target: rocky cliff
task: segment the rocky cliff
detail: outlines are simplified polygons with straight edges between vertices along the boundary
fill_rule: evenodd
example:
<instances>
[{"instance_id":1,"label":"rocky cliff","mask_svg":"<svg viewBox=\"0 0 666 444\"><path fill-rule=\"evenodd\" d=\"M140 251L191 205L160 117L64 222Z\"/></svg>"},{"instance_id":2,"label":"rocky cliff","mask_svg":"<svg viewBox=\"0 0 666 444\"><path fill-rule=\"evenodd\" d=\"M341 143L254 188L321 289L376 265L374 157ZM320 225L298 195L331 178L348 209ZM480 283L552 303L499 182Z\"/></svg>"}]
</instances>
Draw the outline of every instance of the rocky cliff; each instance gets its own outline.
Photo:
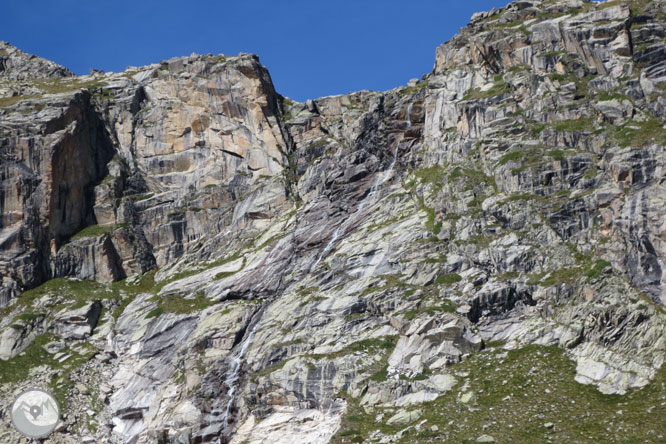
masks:
<instances>
[{"instance_id":1,"label":"rocky cliff","mask_svg":"<svg viewBox=\"0 0 666 444\"><path fill-rule=\"evenodd\" d=\"M454 39L437 48L433 72L387 93L366 91L297 103L275 92L269 73L254 55L194 55L118 72L74 77L64 67L0 44L0 371L2 442L22 442L10 424L7 406L23 387L48 387L60 401L64 421L45 443L153 443L536 442L662 442L666 433L660 417L666 413L665 330L666 276L666 2L654 0L610 1L517 1L502 9L476 14Z\"/></svg>"}]
</instances>

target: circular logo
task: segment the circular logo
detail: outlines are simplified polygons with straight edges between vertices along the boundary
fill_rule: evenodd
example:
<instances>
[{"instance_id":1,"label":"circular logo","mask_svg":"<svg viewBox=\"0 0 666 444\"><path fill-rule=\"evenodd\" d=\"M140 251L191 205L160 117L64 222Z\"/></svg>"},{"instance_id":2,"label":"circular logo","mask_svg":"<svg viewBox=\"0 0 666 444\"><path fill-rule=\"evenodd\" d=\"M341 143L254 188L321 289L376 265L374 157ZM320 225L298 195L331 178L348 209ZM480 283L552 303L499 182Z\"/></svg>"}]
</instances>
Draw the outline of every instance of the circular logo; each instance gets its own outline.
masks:
<instances>
[{"instance_id":1,"label":"circular logo","mask_svg":"<svg viewBox=\"0 0 666 444\"><path fill-rule=\"evenodd\" d=\"M56 399L49 393L40 389L33 389L22 393L17 397L12 406L11 411L11 417L14 427L21 433L30 438L42 438L48 436L55 428L59 420L60 411Z\"/></svg>"}]
</instances>

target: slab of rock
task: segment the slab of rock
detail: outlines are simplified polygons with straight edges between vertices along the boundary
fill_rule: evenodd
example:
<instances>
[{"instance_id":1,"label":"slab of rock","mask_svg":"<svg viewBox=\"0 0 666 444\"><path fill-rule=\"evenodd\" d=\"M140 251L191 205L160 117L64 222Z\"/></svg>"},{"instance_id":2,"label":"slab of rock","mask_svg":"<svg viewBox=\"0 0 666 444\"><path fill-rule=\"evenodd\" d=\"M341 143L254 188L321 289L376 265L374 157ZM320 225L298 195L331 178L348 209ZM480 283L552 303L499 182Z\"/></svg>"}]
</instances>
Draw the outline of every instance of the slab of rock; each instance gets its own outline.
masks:
<instances>
[{"instance_id":1,"label":"slab of rock","mask_svg":"<svg viewBox=\"0 0 666 444\"><path fill-rule=\"evenodd\" d=\"M387 420L386 423L388 425L407 425L419 419L422 415L423 411L419 409L415 410L407 410L401 409Z\"/></svg>"},{"instance_id":2,"label":"slab of rock","mask_svg":"<svg viewBox=\"0 0 666 444\"><path fill-rule=\"evenodd\" d=\"M96 326L101 312L102 306L98 300L93 302L85 303L81 306L77 308L65 308L57 314L50 328L63 339L83 339L91 335Z\"/></svg>"}]
</instances>

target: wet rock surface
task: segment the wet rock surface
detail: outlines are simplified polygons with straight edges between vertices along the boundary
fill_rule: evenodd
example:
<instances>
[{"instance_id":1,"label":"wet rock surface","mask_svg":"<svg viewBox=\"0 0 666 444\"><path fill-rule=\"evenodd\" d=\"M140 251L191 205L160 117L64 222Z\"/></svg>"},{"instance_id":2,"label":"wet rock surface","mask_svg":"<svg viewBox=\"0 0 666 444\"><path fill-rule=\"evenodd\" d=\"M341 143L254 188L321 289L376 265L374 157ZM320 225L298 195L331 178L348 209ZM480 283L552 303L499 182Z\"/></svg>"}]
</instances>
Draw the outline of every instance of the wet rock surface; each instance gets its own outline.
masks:
<instances>
[{"instance_id":1,"label":"wet rock surface","mask_svg":"<svg viewBox=\"0 0 666 444\"><path fill-rule=\"evenodd\" d=\"M659 442L663 428L615 411L634 403L658 415L662 412L666 276L664 69L666 7L662 1L594 2L570 0L515 2L502 9L476 14L457 36L437 49L433 71L405 87L381 93L365 91L296 103L278 94L257 56L191 55L121 72L74 77L63 68L3 44L0 48L0 301L0 361L3 400L34 384L50 387L63 407L63 422L47 442L173 443L354 442L531 442L519 431L554 442ZM3 412L0 436L6 442L19 440ZM612 424L588 417L614 405ZM586 406L580 420L563 421L574 404Z\"/></svg>"}]
</instances>

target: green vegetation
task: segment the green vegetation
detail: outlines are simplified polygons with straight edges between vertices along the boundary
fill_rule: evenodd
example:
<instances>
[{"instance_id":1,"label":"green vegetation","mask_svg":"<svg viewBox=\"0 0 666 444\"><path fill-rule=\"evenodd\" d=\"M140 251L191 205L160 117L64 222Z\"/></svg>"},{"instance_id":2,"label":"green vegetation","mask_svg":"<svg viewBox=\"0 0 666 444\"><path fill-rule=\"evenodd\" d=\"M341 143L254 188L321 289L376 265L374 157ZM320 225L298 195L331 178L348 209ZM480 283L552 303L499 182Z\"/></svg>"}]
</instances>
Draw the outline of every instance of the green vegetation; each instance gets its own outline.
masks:
<instances>
[{"instance_id":1,"label":"green vegetation","mask_svg":"<svg viewBox=\"0 0 666 444\"><path fill-rule=\"evenodd\" d=\"M440 275L435 279L434 284L437 285L450 285L458 282L462 280L462 278L459 274L453 273L449 273L447 274Z\"/></svg>"},{"instance_id":2,"label":"green vegetation","mask_svg":"<svg viewBox=\"0 0 666 444\"><path fill-rule=\"evenodd\" d=\"M463 98L464 101L471 100L476 100L485 99L508 93L511 91L510 85L502 81L495 83L490 89L483 91L478 88L473 88L469 90Z\"/></svg>"},{"instance_id":3,"label":"green vegetation","mask_svg":"<svg viewBox=\"0 0 666 444\"><path fill-rule=\"evenodd\" d=\"M448 313L454 313L457 307L450 301L445 299L440 301L442 302L438 305L432 306L425 306L421 308L416 309L407 311L403 313L403 318L407 320L411 320L416 318L421 314L425 313L431 316L441 312Z\"/></svg>"},{"instance_id":4,"label":"green vegetation","mask_svg":"<svg viewBox=\"0 0 666 444\"><path fill-rule=\"evenodd\" d=\"M329 144L330 142L331 141L326 138L319 138L321 139L317 139L310 143L309 148L316 148L324 146Z\"/></svg>"},{"instance_id":5,"label":"green vegetation","mask_svg":"<svg viewBox=\"0 0 666 444\"><path fill-rule=\"evenodd\" d=\"M613 135L621 147L641 147L651 143L666 144L666 129L663 128L664 123L661 119L651 118L644 122L631 121L621 126L615 128Z\"/></svg>"},{"instance_id":6,"label":"green vegetation","mask_svg":"<svg viewBox=\"0 0 666 444\"><path fill-rule=\"evenodd\" d=\"M387 372L388 368L388 364L385 364L382 368L370 376L369 380L371 381L378 382L383 382L387 380L388 378L388 374Z\"/></svg>"},{"instance_id":7,"label":"green vegetation","mask_svg":"<svg viewBox=\"0 0 666 444\"><path fill-rule=\"evenodd\" d=\"M206 298L204 292L200 291L192 298L187 298L179 294L173 294L162 296L155 296L152 300L158 302L158 306L147 314L146 318L158 317L165 313L188 314L203 310L208 307L214 305L216 302Z\"/></svg>"},{"instance_id":8,"label":"green vegetation","mask_svg":"<svg viewBox=\"0 0 666 444\"><path fill-rule=\"evenodd\" d=\"M592 267L586 274L586 276L593 279L599 277L605 269L611 265L608 261L602 260L597 260Z\"/></svg>"},{"instance_id":9,"label":"green vegetation","mask_svg":"<svg viewBox=\"0 0 666 444\"><path fill-rule=\"evenodd\" d=\"M440 191L444 182L445 174L444 169L438 164L425 168L420 168L414 171L414 175L421 184L430 185L435 189L428 190L434 193L436 193ZM417 195L416 198L420 210L423 210L426 214L426 228L437 236L441 230L442 222L436 222L436 217L434 209L427 206L424 197ZM410 180L405 186L415 192L415 182Z\"/></svg>"},{"instance_id":10,"label":"green vegetation","mask_svg":"<svg viewBox=\"0 0 666 444\"><path fill-rule=\"evenodd\" d=\"M552 157L554 160L561 161L565 160L565 155L564 151L557 149L556 150L552 150L546 153L546 156Z\"/></svg>"},{"instance_id":11,"label":"green vegetation","mask_svg":"<svg viewBox=\"0 0 666 444\"><path fill-rule=\"evenodd\" d=\"M72 386L79 380L71 376L73 372L82 366L94 356L96 350L91 344L86 344L77 351L70 350L65 350L73 356L63 363L56 363L49 366L52 368L60 368L59 373L53 377L50 383L51 392L59 403L61 409L66 409L70 400L67 395Z\"/></svg>"},{"instance_id":12,"label":"green vegetation","mask_svg":"<svg viewBox=\"0 0 666 444\"><path fill-rule=\"evenodd\" d=\"M521 72L525 72L530 70L530 65L520 64L519 65L515 65L510 67L508 70L509 73L516 74Z\"/></svg>"},{"instance_id":13,"label":"green vegetation","mask_svg":"<svg viewBox=\"0 0 666 444\"><path fill-rule=\"evenodd\" d=\"M414 170L414 174L417 179L423 184L429 184L434 185L436 189L441 189L443 183L445 179L445 171L443 167L437 164L430 167L422 167Z\"/></svg>"},{"instance_id":14,"label":"green vegetation","mask_svg":"<svg viewBox=\"0 0 666 444\"><path fill-rule=\"evenodd\" d=\"M466 405L459 401L462 386L462 381L451 391L419 407L425 412L417 422L427 420L420 429L410 429L397 439L397 444L427 443L473 443L481 434L489 434L501 443L528 444L545 442L564 443L609 443L620 444L661 442L659 436L666 435L666 422L653 420L666 414L666 369L660 370L654 382L640 390L630 392L623 396L602 394L593 386L579 384L574 380L576 363L568 359L563 350L557 347L531 346L506 352L496 347L502 344L490 343L486 352L475 354L464 362L451 367L450 372L468 373L469 390L476 398ZM359 400L347 395L348 413L343 419L342 427L332 440L335 444L366 441L375 430L394 435L406 426L386 426L385 421L397 410L380 407L368 412L359 404ZM382 412L385 416L381 422L375 419ZM553 428L545 427L546 423L553 423Z\"/></svg>"},{"instance_id":15,"label":"green vegetation","mask_svg":"<svg viewBox=\"0 0 666 444\"><path fill-rule=\"evenodd\" d=\"M108 226L92 225L86 227L77 233L73 235L69 240L72 241L88 237L98 237L103 236L109 234L118 229L126 227L126 223L121 225L112 225Z\"/></svg>"},{"instance_id":16,"label":"green vegetation","mask_svg":"<svg viewBox=\"0 0 666 444\"><path fill-rule=\"evenodd\" d=\"M14 318L13 323L16 323L17 321L21 321L25 323L30 323L35 320L41 318L45 316L43 313L22 313Z\"/></svg>"},{"instance_id":17,"label":"green vegetation","mask_svg":"<svg viewBox=\"0 0 666 444\"><path fill-rule=\"evenodd\" d=\"M401 215L399 216L393 217L385 220L379 223L370 225L367 228L368 231L374 231L387 227L405 219L406 218L410 216L408 215ZM433 215L434 217L434 212Z\"/></svg>"},{"instance_id":18,"label":"green vegetation","mask_svg":"<svg viewBox=\"0 0 666 444\"><path fill-rule=\"evenodd\" d=\"M147 319L161 316L164 312L164 308L161 306L159 306L149 312L145 317Z\"/></svg>"},{"instance_id":19,"label":"green vegetation","mask_svg":"<svg viewBox=\"0 0 666 444\"><path fill-rule=\"evenodd\" d=\"M154 269L142 275L138 281L134 284L130 284L125 280L112 283L111 288L113 291L114 297L120 301L120 303L113 311L112 316L117 319L123 312L127 306L137 295L147 293L155 293L160 286L157 285L154 279L157 269Z\"/></svg>"},{"instance_id":20,"label":"green vegetation","mask_svg":"<svg viewBox=\"0 0 666 444\"><path fill-rule=\"evenodd\" d=\"M101 89L99 90L93 94L96 99L103 101L108 100L114 98L116 94L113 90L109 89Z\"/></svg>"},{"instance_id":21,"label":"green vegetation","mask_svg":"<svg viewBox=\"0 0 666 444\"><path fill-rule=\"evenodd\" d=\"M350 344L338 351L327 354L316 354L306 355L303 357L311 358L317 360L325 359L330 360L358 352L363 352L370 353L373 355L381 354L384 358L388 358L388 354L394 348L397 341L397 336L384 336L384 337L364 339ZM375 368L371 368L371 374L374 374L380 367ZM381 364L383 365L386 361L384 360Z\"/></svg>"},{"instance_id":22,"label":"green vegetation","mask_svg":"<svg viewBox=\"0 0 666 444\"><path fill-rule=\"evenodd\" d=\"M40 309L46 312L54 312L66 307L74 308L98 300L115 300L117 305L112 314L116 318L120 316L125 308L139 293L153 293L160 289L162 285L157 285L154 280L154 276L157 270L153 270L141 276L136 284L130 284L125 281L120 281L109 284L104 284L93 281L85 280L58 278L52 279L31 290L26 291L18 297L16 306L0 309L0 315L6 315L16 308L23 312L17 318L27 319L32 316L32 307L33 303L47 295L55 296L48 304Z\"/></svg>"},{"instance_id":23,"label":"green vegetation","mask_svg":"<svg viewBox=\"0 0 666 444\"><path fill-rule=\"evenodd\" d=\"M498 238L495 236L491 236L483 234L478 234L480 235L470 236L468 240L468 244L477 245L480 249L487 248L492 241Z\"/></svg>"},{"instance_id":24,"label":"green vegetation","mask_svg":"<svg viewBox=\"0 0 666 444\"><path fill-rule=\"evenodd\" d=\"M294 117L291 113L291 109L295 105L294 101L286 97L280 96L280 102L282 114L282 119L286 122L290 120Z\"/></svg>"},{"instance_id":25,"label":"green vegetation","mask_svg":"<svg viewBox=\"0 0 666 444\"><path fill-rule=\"evenodd\" d=\"M257 247L256 250L261 250L275 243L279 240L285 237L290 234L287 232L281 232L272 236Z\"/></svg>"},{"instance_id":26,"label":"green vegetation","mask_svg":"<svg viewBox=\"0 0 666 444\"><path fill-rule=\"evenodd\" d=\"M436 235L440 233L442 224L441 222L436 222L436 217L434 209L431 208L426 205L423 197L418 196L417 198L420 206L420 209L426 212L426 228L434 234Z\"/></svg>"},{"instance_id":27,"label":"green vegetation","mask_svg":"<svg viewBox=\"0 0 666 444\"><path fill-rule=\"evenodd\" d=\"M504 273L498 274L497 273L496 278L501 281L506 281L510 280L515 279L519 276L519 272L506 272Z\"/></svg>"},{"instance_id":28,"label":"green vegetation","mask_svg":"<svg viewBox=\"0 0 666 444\"><path fill-rule=\"evenodd\" d=\"M232 254L222 259L174 274L168 279L156 285L152 292L156 294L165 286L170 283L183 279L213 268L221 266L239 259L242 257L242 252L253 245L252 241ZM243 259L243 263L238 271L239 271L245 266L245 262Z\"/></svg>"},{"instance_id":29,"label":"green vegetation","mask_svg":"<svg viewBox=\"0 0 666 444\"><path fill-rule=\"evenodd\" d=\"M61 79L36 79L32 81L37 88L48 94L55 94L75 91L81 89L93 90L107 85L105 81L101 80L89 80L85 81L78 78L63 78Z\"/></svg>"},{"instance_id":30,"label":"green vegetation","mask_svg":"<svg viewBox=\"0 0 666 444\"><path fill-rule=\"evenodd\" d=\"M22 96L4 97L0 97L0 108L3 108L12 106L23 100L32 99L40 96L36 95L24 95Z\"/></svg>"},{"instance_id":31,"label":"green vegetation","mask_svg":"<svg viewBox=\"0 0 666 444\"><path fill-rule=\"evenodd\" d=\"M528 285L553 286L560 285L564 283L570 284L584 277L591 279L598 278L611 264L605 260L596 258L593 252L586 254L579 252L573 244L565 243L576 263L576 265L547 272L533 273L528 276Z\"/></svg>"},{"instance_id":32,"label":"green vegetation","mask_svg":"<svg viewBox=\"0 0 666 444\"><path fill-rule=\"evenodd\" d=\"M635 17L640 15L644 13L649 5L654 2L650 0L610 0L598 4L600 9L603 9L611 7L625 4L629 5L631 13L631 17ZM657 20L663 21L666 17L666 12L655 7L652 12L656 12L656 16Z\"/></svg>"},{"instance_id":33,"label":"green vegetation","mask_svg":"<svg viewBox=\"0 0 666 444\"><path fill-rule=\"evenodd\" d=\"M214 277L215 280L221 280L225 278L229 277L237 273L239 271L232 271L228 272L223 272L217 273Z\"/></svg>"},{"instance_id":34,"label":"green vegetation","mask_svg":"<svg viewBox=\"0 0 666 444\"><path fill-rule=\"evenodd\" d=\"M497 186L494 177L487 175L482 171L469 168L456 167L449 176L449 181L453 182L459 179L463 179L467 185L465 191L473 189L478 186L483 185L492 187L495 192L497 192Z\"/></svg>"},{"instance_id":35,"label":"green vegetation","mask_svg":"<svg viewBox=\"0 0 666 444\"><path fill-rule=\"evenodd\" d=\"M78 78L64 78L62 79L32 79L29 83L31 87L38 88L44 94L56 94L68 92L73 92L80 89L95 90L107 84L101 80L93 80L85 81ZM12 106L23 100L32 99L42 97L38 94L29 94L17 96L0 98L0 108ZM111 92L107 91L97 94L107 98Z\"/></svg>"},{"instance_id":36,"label":"green vegetation","mask_svg":"<svg viewBox=\"0 0 666 444\"><path fill-rule=\"evenodd\" d=\"M369 109L366 104L362 103L350 104L341 104L342 107L348 110L353 111L360 111L365 112Z\"/></svg>"},{"instance_id":37,"label":"green vegetation","mask_svg":"<svg viewBox=\"0 0 666 444\"><path fill-rule=\"evenodd\" d=\"M18 303L26 307L31 306L34 301L48 294L54 294L62 297L67 303L72 304L79 305L83 302L87 302L100 299L111 299L116 295L111 292L107 291L107 286L94 281L59 278L55 278L50 280L39 286L20 295L18 299Z\"/></svg>"},{"instance_id":38,"label":"green vegetation","mask_svg":"<svg viewBox=\"0 0 666 444\"><path fill-rule=\"evenodd\" d=\"M217 55L215 56L208 56L204 58L206 59L204 60L209 61L215 64L223 63L227 61L227 57L223 55Z\"/></svg>"},{"instance_id":39,"label":"green vegetation","mask_svg":"<svg viewBox=\"0 0 666 444\"><path fill-rule=\"evenodd\" d=\"M525 146L518 150L507 153L499 160L498 165L504 165L510 162L519 162L520 166L511 169L512 174L518 174L530 168L534 168L544 164L548 161L548 157L558 161L562 161L566 160L568 152L560 149L549 149L548 147L538 146Z\"/></svg>"},{"instance_id":40,"label":"green vegetation","mask_svg":"<svg viewBox=\"0 0 666 444\"><path fill-rule=\"evenodd\" d=\"M363 351L370 349L375 349L392 350L395 346L397 338L394 336L386 336L378 338L371 338L352 343L345 349L350 352Z\"/></svg>"},{"instance_id":41,"label":"green vegetation","mask_svg":"<svg viewBox=\"0 0 666 444\"><path fill-rule=\"evenodd\" d=\"M320 291L320 288L316 286L308 287L302 286L298 289L297 294L301 297L307 297L311 295Z\"/></svg>"},{"instance_id":42,"label":"green vegetation","mask_svg":"<svg viewBox=\"0 0 666 444\"><path fill-rule=\"evenodd\" d=\"M68 347L62 351L72 356L62 363L54 359L54 355L49 354L43 347L49 343L60 339L57 335L46 333L38 336L18 355L8 360L0 360L0 384L17 383L30 378L30 370L45 364L56 372L50 383L50 389L60 405L61 409L65 410L68 404L67 393L74 383L70 377L72 371L78 368L90 359L94 353L94 349L90 346L84 350L74 351Z\"/></svg>"},{"instance_id":43,"label":"green vegetation","mask_svg":"<svg viewBox=\"0 0 666 444\"><path fill-rule=\"evenodd\" d=\"M154 193L147 193L145 194L135 195L131 198L136 202L137 202L150 199L151 198L154 196Z\"/></svg>"},{"instance_id":44,"label":"green vegetation","mask_svg":"<svg viewBox=\"0 0 666 444\"><path fill-rule=\"evenodd\" d=\"M19 382L27 378L29 370L43 364L55 364L58 362L53 360L50 354L46 352L43 347L50 342L60 338L52 334L42 334L33 340L31 344L23 351L18 355L11 359L7 360L0 360L0 383L4 384L8 383Z\"/></svg>"},{"instance_id":45,"label":"green vegetation","mask_svg":"<svg viewBox=\"0 0 666 444\"><path fill-rule=\"evenodd\" d=\"M530 280L527 284L532 284L537 283L541 286L548 287L559 285L566 283L570 284L577 280L582 275L582 271L580 268L573 267L569 268L564 268L553 271L544 279L538 280L544 275L530 275Z\"/></svg>"},{"instance_id":46,"label":"green vegetation","mask_svg":"<svg viewBox=\"0 0 666 444\"><path fill-rule=\"evenodd\" d=\"M521 151L512 151L502 156L502 157L499 162L499 165L504 165L509 162L512 161L517 161L521 159L524 155L525 154Z\"/></svg>"},{"instance_id":47,"label":"green vegetation","mask_svg":"<svg viewBox=\"0 0 666 444\"><path fill-rule=\"evenodd\" d=\"M422 81L413 86L406 87L402 89L400 89L398 93L401 95L412 95L416 93L422 89L427 87L428 85L428 81L426 80L427 81Z\"/></svg>"},{"instance_id":48,"label":"green vegetation","mask_svg":"<svg viewBox=\"0 0 666 444\"><path fill-rule=\"evenodd\" d=\"M629 96L623 93L615 91L616 92L610 91L605 91L600 94L599 93L598 99L601 101L620 100L618 101L625 100L630 100Z\"/></svg>"}]
</instances>

